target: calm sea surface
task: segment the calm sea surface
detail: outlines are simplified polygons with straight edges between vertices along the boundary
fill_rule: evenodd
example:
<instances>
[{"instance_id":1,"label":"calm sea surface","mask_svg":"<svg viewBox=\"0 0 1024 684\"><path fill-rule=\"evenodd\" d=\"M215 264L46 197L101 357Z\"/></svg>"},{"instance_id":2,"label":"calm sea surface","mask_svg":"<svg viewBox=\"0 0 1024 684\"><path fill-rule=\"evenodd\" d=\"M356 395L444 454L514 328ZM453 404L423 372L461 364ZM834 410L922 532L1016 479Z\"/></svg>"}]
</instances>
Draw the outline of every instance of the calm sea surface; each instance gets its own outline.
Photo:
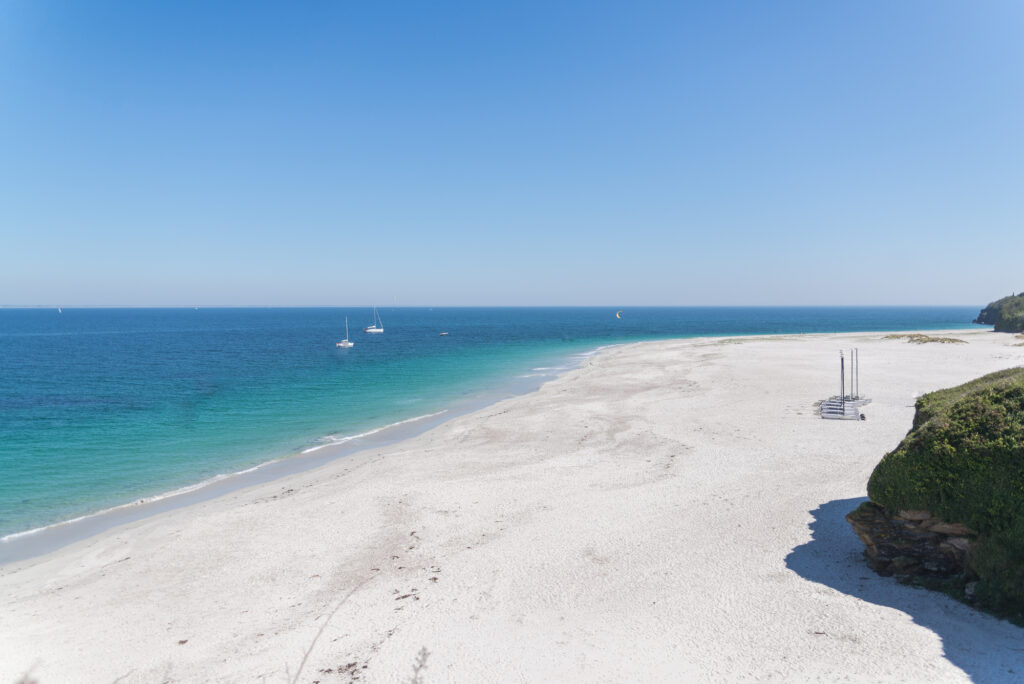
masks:
<instances>
[{"instance_id":1,"label":"calm sea surface","mask_svg":"<svg viewBox=\"0 0 1024 684\"><path fill-rule=\"evenodd\" d=\"M572 365L573 357L605 344L661 338L712 335L968 328L979 307L891 308L627 308L618 319L613 308L381 308L385 334L369 335L360 330L371 322L370 309L64 309L0 309L0 537L157 494L349 437L392 423L444 410L462 399ZM338 350L347 314L355 348Z\"/></svg>"}]
</instances>

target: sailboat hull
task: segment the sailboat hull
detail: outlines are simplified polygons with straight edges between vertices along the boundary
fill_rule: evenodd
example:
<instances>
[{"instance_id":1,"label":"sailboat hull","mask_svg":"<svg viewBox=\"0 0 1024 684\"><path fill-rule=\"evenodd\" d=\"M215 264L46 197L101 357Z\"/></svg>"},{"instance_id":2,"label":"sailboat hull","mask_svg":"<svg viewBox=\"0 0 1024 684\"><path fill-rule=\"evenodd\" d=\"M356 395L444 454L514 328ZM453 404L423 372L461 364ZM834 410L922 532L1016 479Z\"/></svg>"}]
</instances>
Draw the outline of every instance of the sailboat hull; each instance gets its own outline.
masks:
<instances>
[{"instance_id":1,"label":"sailboat hull","mask_svg":"<svg viewBox=\"0 0 1024 684\"><path fill-rule=\"evenodd\" d=\"M373 320L371 326L363 328L364 333L375 333L379 334L384 332L383 325L376 306L373 306Z\"/></svg>"},{"instance_id":2,"label":"sailboat hull","mask_svg":"<svg viewBox=\"0 0 1024 684\"><path fill-rule=\"evenodd\" d=\"M346 316L345 323L346 335L344 339L336 344L336 347L341 348L350 348L354 346L354 342L349 341L349 333L348 320Z\"/></svg>"}]
</instances>

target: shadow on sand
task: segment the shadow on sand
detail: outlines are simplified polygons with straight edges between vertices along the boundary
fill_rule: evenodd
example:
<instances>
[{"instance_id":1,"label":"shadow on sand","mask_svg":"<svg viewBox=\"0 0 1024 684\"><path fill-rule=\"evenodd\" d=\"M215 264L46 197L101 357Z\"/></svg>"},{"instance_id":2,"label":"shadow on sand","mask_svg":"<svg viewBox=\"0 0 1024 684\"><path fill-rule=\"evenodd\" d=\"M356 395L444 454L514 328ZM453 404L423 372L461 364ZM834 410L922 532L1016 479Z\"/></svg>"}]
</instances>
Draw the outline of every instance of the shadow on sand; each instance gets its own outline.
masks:
<instances>
[{"instance_id":1,"label":"shadow on sand","mask_svg":"<svg viewBox=\"0 0 1024 684\"><path fill-rule=\"evenodd\" d=\"M908 615L919 625L932 631L942 639L946 660L963 670L974 682L1024 681L1024 629L982 613L938 593L899 584L894 579L877 576L867 565L862 555L863 546L844 517L867 498L852 498L831 501L810 512L814 519L811 524L812 540L794 549L786 558L787 567L805 579L872 603L896 609Z\"/></svg>"}]
</instances>

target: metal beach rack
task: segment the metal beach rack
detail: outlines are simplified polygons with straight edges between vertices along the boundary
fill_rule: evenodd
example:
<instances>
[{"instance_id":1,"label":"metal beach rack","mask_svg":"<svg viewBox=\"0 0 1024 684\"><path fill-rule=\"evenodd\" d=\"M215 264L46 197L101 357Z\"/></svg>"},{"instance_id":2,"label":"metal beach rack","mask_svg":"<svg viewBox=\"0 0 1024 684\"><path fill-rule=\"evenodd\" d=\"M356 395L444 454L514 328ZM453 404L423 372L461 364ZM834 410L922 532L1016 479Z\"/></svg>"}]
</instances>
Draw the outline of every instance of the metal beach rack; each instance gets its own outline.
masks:
<instances>
[{"instance_id":1,"label":"metal beach rack","mask_svg":"<svg viewBox=\"0 0 1024 684\"><path fill-rule=\"evenodd\" d=\"M846 368L844 352L840 350L840 394L832 397L820 403L821 417L825 419L852 420L864 420L865 416L860 412L860 407L868 404L871 400L861 396L859 392L859 350L855 348L850 350L850 394L846 393Z\"/></svg>"}]
</instances>

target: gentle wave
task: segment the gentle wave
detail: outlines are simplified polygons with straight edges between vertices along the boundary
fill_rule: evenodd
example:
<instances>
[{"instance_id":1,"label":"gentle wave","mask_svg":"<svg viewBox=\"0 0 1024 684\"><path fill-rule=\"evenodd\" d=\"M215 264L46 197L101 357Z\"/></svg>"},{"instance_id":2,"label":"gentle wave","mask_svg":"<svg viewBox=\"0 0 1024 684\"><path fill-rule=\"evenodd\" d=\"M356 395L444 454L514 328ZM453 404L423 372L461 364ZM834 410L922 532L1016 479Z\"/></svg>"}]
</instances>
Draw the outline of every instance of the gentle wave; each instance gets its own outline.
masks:
<instances>
[{"instance_id":1,"label":"gentle wave","mask_svg":"<svg viewBox=\"0 0 1024 684\"><path fill-rule=\"evenodd\" d=\"M625 343L616 343L612 344L602 345L588 351L577 354L577 356L583 357L585 358L594 356L606 350L618 347L625 346Z\"/></svg>"},{"instance_id":2,"label":"gentle wave","mask_svg":"<svg viewBox=\"0 0 1024 684\"><path fill-rule=\"evenodd\" d=\"M13 533L0 537L0 544L14 539L34 534L45 530L75 523L108 514L112 512L136 507L192 492L228 478L256 471L266 465L282 459L274 459L237 472L218 474L197 483L172 490L164 493L142 498L123 504L40 527L24 531Z\"/></svg>"},{"instance_id":3,"label":"gentle wave","mask_svg":"<svg viewBox=\"0 0 1024 684\"><path fill-rule=\"evenodd\" d=\"M327 447L345 443L357 439L373 435L390 428L422 420L440 415L446 413L447 409L436 412L407 419L393 423L364 432L352 435L347 435L339 437L332 435L328 435L321 438L324 443L313 446L303 450L299 453L304 454L313 452Z\"/></svg>"},{"instance_id":4,"label":"gentle wave","mask_svg":"<svg viewBox=\"0 0 1024 684\"><path fill-rule=\"evenodd\" d=\"M253 472L270 464L285 460L287 457L272 459L239 471L218 474L197 483L152 496L142 498L123 504L47 525L6 535L0 538L0 543L4 543L51 529L106 515L119 510L123 510L190 493L226 479ZM325 443L303 450L299 454L306 454L327 447L345 443L360 438L373 435L394 427L438 416L447 412L447 409L411 418L385 425L362 433L340 437L329 435L324 437Z\"/></svg>"}]
</instances>

